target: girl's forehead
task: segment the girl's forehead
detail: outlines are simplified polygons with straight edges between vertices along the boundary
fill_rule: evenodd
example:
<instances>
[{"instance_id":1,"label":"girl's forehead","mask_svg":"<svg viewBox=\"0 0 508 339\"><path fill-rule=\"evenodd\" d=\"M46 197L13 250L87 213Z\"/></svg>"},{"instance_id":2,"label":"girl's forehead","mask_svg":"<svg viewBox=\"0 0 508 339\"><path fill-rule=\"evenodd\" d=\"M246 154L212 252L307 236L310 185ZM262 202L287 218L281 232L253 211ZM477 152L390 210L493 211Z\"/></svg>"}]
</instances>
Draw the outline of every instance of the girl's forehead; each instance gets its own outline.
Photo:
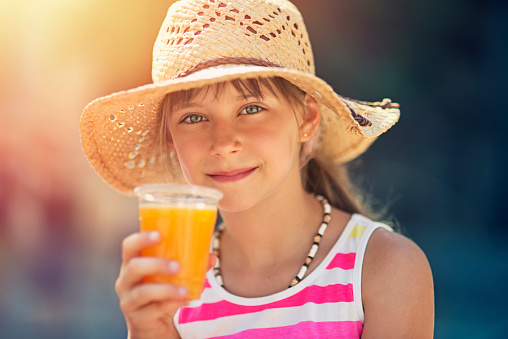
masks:
<instances>
[{"instance_id":1,"label":"girl's forehead","mask_svg":"<svg viewBox=\"0 0 508 339\"><path fill-rule=\"evenodd\" d=\"M230 83L226 83L218 85L208 86L197 89L195 94L190 100L190 102L204 100L219 101L228 100L238 101L251 98L262 99L266 97L274 97L276 93L272 93L267 87L262 86L258 89L248 88L250 87L239 88Z\"/></svg>"},{"instance_id":2,"label":"girl's forehead","mask_svg":"<svg viewBox=\"0 0 508 339\"><path fill-rule=\"evenodd\" d=\"M179 109L194 103L206 101L240 101L252 98L260 100L270 98L279 98L275 88L266 86L262 83L244 82L236 81L238 82L231 82L219 83L179 92L171 94L169 98L173 109Z\"/></svg>"}]
</instances>

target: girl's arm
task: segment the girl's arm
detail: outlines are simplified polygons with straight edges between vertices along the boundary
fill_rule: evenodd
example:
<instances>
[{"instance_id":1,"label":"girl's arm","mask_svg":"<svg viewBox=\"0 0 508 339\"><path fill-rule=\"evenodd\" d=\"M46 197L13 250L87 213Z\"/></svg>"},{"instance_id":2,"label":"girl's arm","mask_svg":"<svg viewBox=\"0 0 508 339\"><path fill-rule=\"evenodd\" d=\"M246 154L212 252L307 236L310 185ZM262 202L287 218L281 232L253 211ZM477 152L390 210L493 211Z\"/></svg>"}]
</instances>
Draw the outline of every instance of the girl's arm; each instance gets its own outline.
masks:
<instances>
[{"instance_id":1,"label":"girl's arm","mask_svg":"<svg viewBox=\"0 0 508 339\"><path fill-rule=\"evenodd\" d=\"M403 338L433 338L434 322L434 297L432 273L428 262L422 250L410 240L399 234L379 229L372 236L367 247L364 261L362 277L362 299L365 315L364 329L362 339Z\"/></svg>"}]
</instances>

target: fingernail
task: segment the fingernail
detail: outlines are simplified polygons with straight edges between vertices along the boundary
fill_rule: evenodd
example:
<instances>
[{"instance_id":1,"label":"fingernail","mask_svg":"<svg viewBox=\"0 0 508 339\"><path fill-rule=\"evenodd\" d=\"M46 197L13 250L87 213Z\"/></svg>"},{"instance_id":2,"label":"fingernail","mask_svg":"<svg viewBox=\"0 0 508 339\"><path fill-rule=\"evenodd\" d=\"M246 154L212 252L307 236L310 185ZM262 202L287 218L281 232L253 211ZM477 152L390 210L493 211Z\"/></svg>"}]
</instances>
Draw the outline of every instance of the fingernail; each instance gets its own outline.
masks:
<instances>
[{"instance_id":1,"label":"fingernail","mask_svg":"<svg viewBox=\"0 0 508 339\"><path fill-rule=\"evenodd\" d=\"M153 232L149 232L148 236L150 240L155 241L159 240L160 239L160 235L159 232L155 231L151 231Z\"/></svg>"},{"instance_id":2,"label":"fingernail","mask_svg":"<svg viewBox=\"0 0 508 339\"><path fill-rule=\"evenodd\" d=\"M175 272L179 270L179 266L178 262L172 261L168 263L170 270Z\"/></svg>"},{"instance_id":3,"label":"fingernail","mask_svg":"<svg viewBox=\"0 0 508 339\"><path fill-rule=\"evenodd\" d=\"M184 287L180 287L177 289L177 293L182 296L186 296L188 293L187 289Z\"/></svg>"}]
</instances>

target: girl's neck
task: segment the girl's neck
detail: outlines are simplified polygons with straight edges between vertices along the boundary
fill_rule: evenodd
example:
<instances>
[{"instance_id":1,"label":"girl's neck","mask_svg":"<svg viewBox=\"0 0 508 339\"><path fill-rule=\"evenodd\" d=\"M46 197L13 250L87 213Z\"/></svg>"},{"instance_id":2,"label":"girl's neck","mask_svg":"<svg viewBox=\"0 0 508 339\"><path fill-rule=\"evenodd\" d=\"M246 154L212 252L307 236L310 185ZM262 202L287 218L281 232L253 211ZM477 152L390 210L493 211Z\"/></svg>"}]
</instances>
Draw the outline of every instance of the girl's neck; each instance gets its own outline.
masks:
<instances>
[{"instance_id":1,"label":"girl's neck","mask_svg":"<svg viewBox=\"0 0 508 339\"><path fill-rule=\"evenodd\" d=\"M240 212L221 212L221 216L226 227L222 236L221 247L227 254L229 258L235 258L235 262L244 264L249 267L261 267L274 262L275 258L282 260L288 260L298 255L300 250L307 251L307 245L312 238L320 224L322 217L322 208L319 202L299 186L298 189L274 192L250 209Z\"/></svg>"}]
</instances>

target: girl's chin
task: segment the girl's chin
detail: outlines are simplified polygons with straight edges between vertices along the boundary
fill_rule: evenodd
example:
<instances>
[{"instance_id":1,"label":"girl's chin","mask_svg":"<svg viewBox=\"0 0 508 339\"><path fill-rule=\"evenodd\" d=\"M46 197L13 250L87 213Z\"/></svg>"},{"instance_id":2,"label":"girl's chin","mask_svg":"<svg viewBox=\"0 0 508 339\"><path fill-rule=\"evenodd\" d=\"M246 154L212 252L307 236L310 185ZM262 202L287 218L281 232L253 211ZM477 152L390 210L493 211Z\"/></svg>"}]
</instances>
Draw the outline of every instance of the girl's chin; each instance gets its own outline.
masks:
<instances>
[{"instance_id":1,"label":"girl's chin","mask_svg":"<svg viewBox=\"0 0 508 339\"><path fill-rule=\"evenodd\" d=\"M253 202L244 195L243 197L230 197L226 195L219 202L218 207L220 212L240 212L245 211L253 207Z\"/></svg>"}]
</instances>

